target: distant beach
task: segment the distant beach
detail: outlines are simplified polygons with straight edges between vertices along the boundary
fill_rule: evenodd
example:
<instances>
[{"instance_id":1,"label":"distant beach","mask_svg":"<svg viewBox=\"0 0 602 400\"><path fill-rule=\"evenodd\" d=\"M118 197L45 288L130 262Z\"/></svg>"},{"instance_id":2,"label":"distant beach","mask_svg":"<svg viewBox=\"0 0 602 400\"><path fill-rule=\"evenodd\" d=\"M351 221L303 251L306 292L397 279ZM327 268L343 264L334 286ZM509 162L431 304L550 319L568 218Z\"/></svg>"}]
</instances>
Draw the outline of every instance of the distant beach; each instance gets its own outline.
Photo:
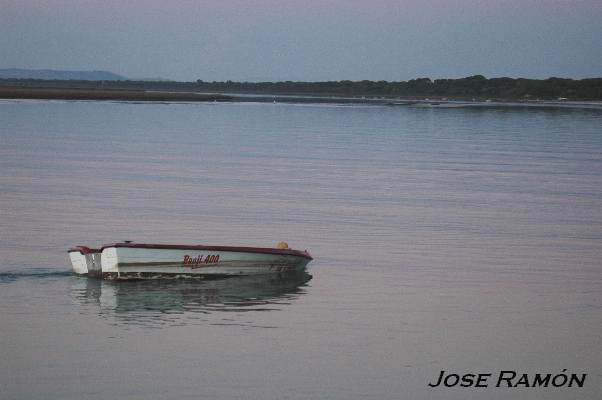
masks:
<instances>
[{"instance_id":1,"label":"distant beach","mask_svg":"<svg viewBox=\"0 0 602 400\"><path fill-rule=\"evenodd\" d=\"M179 92L132 90L108 89L84 88L60 88L4 87L0 86L0 98L9 99L35 99L58 100L100 100L133 101L184 101L188 102L201 101L231 101L233 97L221 94L206 94L190 92Z\"/></svg>"}]
</instances>

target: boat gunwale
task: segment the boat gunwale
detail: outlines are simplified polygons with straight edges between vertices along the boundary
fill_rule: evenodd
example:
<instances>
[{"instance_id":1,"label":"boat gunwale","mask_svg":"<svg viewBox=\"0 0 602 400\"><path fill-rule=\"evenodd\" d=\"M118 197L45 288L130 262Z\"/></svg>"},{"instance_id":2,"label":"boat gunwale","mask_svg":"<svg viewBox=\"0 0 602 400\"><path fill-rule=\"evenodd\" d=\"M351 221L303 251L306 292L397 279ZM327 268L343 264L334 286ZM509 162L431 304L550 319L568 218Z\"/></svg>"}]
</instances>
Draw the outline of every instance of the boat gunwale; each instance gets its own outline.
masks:
<instances>
[{"instance_id":1,"label":"boat gunwale","mask_svg":"<svg viewBox=\"0 0 602 400\"><path fill-rule=\"evenodd\" d=\"M68 253L74 252L78 252L84 255L87 254L101 253L103 249L98 249L92 248L85 246L75 246L75 247L68 249Z\"/></svg>"},{"instance_id":2,"label":"boat gunwale","mask_svg":"<svg viewBox=\"0 0 602 400\"><path fill-rule=\"evenodd\" d=\"M313 261L313 258L307 250L303 251L291 249L266 248L258 247L228 246L189 245L175 244L160 244L134 243L116 242L118 243L105 244L98 250L101 252L107 248L132 248L174 250L193 250L214 251L237 252L241 252L267 254L286 255L303 257ZM73 251L80 251L77 248ZM84 246L76 246L79 247L86 247Z\"/></svg>"}]
</instances>

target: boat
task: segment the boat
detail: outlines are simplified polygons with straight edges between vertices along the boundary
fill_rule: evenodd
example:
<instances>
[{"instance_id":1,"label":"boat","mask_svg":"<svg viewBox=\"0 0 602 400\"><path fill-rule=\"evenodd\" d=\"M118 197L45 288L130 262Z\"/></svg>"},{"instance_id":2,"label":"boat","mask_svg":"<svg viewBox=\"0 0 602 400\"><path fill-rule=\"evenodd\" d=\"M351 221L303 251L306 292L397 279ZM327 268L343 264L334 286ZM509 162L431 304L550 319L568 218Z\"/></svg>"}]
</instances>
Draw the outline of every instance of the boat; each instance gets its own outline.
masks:
<instances>
[{"instance_id":1,"label":"boat","mask_svg":"<svg viewBox=\"0 0 602 400\"><path fill-rule=\"evenodd\" d=\"M136 243L129 240L105 245L99 248L91 248L87 246L75 246L67 251L75 274L106 279L139 279L169 277L173 278L188 277L213 278L294 272L303 271L308 263L313 259L307 250L302 251L289 248L287 242L279 242L276 248L249 247Z\"/></svg>"}]
</instances>

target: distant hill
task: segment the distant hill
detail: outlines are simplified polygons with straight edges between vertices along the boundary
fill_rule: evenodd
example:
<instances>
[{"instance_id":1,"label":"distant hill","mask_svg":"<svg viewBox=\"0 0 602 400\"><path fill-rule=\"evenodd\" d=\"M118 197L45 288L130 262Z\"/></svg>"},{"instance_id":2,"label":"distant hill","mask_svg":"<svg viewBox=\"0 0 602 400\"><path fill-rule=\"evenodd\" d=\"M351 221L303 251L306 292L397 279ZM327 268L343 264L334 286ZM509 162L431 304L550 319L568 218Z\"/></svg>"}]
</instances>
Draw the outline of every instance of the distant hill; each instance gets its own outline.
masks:
<instances>
[{"instance_id":1,"label":"distant hill","mask_svg":"<svg viewBox=\"0 0 602 400\"><path fill-rule=\"evenodd\" d=\"M79 80L102 81L108 81L127 80L127 78L117 74L106 71L72 71L43 69L26 69L10 68L8 69L0 69L0 79L32 79L55 80Z\"/></svg>"},{"instance_id":2,"label":"distant hill","mask_svg":"<svg viewBox=\"0 0 602 400\"><path fill-rule=\"evenodd\" d=\"M177 82L175 81L170 79L158 77L152 77L148 78L136 78L130 79L135 81L152 82Z\"/></svg>"}]
</instances>

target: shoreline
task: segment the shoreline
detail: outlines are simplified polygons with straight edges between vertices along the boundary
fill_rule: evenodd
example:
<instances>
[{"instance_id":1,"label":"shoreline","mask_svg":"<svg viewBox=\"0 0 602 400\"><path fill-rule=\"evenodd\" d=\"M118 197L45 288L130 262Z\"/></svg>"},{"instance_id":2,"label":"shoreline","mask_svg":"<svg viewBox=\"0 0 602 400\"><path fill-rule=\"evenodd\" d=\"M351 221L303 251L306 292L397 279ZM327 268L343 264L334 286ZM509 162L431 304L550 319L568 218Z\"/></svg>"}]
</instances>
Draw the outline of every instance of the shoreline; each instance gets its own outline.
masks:
<instances>
[{"instance_id":1,"label":"shoreline","mask_svg":"<svg viewBox=\"0 0 602 400\"><path fill-rule=\"evenodd\" d=\"M284 94L211 93L186 91L141 90L115 89L79 88L47 88L0 86L0 99L11 100L55 100L78 101L82 100L101 101L171 102L245 102L268 103L321 104L362 105L388 106L397 107L462 108L528 107L539 108L564 108L602 110L602 101L570 101L548 100L495 100L435 98L367 97L330 96L318 94L310 95Z\"/></svg>"},{"instance_id":2,"label":"shoreline","mask_svg":"<svg viewBox=\"0 0 602 400\"><path fill-rule=\"evenodd\" d=\"M232 101L232 97L227 95L189 92L177 92L134 90L110 89L70 88L66 89L60 88L29 88L0 86L0 99L7 99L56 100L88 100L111 101L115 100L120 101L184 101L201 102L224 101Z\"/></svg>"}]
</instances>

